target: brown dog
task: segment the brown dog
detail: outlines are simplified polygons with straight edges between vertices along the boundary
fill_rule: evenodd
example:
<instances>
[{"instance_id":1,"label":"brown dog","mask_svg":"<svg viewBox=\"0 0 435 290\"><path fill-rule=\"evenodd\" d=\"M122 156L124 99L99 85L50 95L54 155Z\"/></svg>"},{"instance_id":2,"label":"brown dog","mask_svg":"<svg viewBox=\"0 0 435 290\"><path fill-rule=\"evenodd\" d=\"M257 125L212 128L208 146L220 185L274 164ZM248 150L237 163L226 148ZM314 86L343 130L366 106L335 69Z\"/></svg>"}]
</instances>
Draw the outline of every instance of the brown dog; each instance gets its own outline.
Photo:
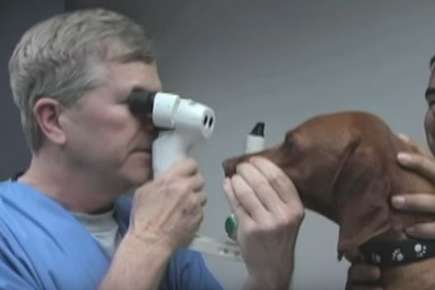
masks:
<instances>
[{"instance_id":1,"label":"brown dog","mask_svg":"<svg viewBox=\"0 0 435 290\"><path fill-rule=\"evenodd\" d=\"M403 229L417 222L433 220L430 216L422 214L407 214L396 211L390 205L391 196L401 193L435 193L435 189L430 182L418 175L401 167L396 160L398 151L416 151L412 147L396 137L381 119L371 114L360 112L344 112L334 114L322 115L309 120L287 133L282 144L255 154L268 158L280 167L294 182L305 206L329 218L340 226L338 244L339 255L352 256L364 245L375 242L390 243L408 239ZM415 289L424 290L435 289L435 258L428 258L420 261L402 265L381 265L384 290L408 290ZM252 154L229 159L224 162L225 175L229 176L233 175L237 164L249 158Z\"/></svg>"}]
</instances>

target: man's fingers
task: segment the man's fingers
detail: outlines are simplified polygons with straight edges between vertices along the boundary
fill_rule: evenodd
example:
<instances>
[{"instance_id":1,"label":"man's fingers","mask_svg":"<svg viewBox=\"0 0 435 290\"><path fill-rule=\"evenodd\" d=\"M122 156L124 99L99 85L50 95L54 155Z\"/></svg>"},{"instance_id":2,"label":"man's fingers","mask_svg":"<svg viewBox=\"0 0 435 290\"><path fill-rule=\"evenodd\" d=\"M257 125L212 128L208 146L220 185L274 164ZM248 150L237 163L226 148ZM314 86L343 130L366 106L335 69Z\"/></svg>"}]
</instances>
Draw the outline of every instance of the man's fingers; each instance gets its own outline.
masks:
<instances>
[{"instance_id":1,"label":"man's fingers","mask_svg":"<svg viewBox=\"0 0 435 290\"><path fill-rule=\"evenodd\" d=\"M225 195L230 206L232 212L235 212L239 210L240 204L236 198L233 191L231 183L230 178L226 177L224 180L223 184L223 188L225 193Z\"/></svg>"},{"instance_id":2,"label":"man's fingers","mask_svg":"<svg viewBox=\"0 0 435 290\"><path fill-rule=\"evenodd\" d=\"M415 145L416 145L411 139L409 136L403 133L396 133L397 137L407 144L412 146Z\"/></svg>"},{"instance_id":3,"label":"man's fingers","mask_svg":"<svg viewBox=\"0 0 435 290\"><path fill-rule=\"evenodd\" d=\"M203 176L201 174L197 174L189 178L189 181L187 181L191 183L191 185L192 191L197 192L202 191L205 185L205 181Z\"/></svg>"},{"instance_id":4,"label":"man's fingers","mask_svg":"<svg viewBox=\"0 0 435 290\"><path fill-rule=\"evenodd\" d=\"M231 177L231 181L233 189L234 195L238 201L245 212L253 219L257 221L262 221L266 220L267 216L266 210L259 200L253 190L240 175L236 174Z\"/></svg>"},{"instance_id":5,"label":"man's fingers","mask_svg":"<svg viewBox=\"0 0 435 290\"><path fill-rule=\"evenodd\" d=\"M431 222L427 223L422 223L414 225L406 229L407 234L416 238L425 239L434 239L435 237L435 222Z\"/></svg>"},{"instance_id":6,"label":"man's fingers","mask_svg":"<svg viewBox=\"0 0 435 290\"><path fill-rule=\"evenodd\" d=\"M409 194L397 195L392 197L392 205L397 209L408 211L415 211L429 213L435 213L435 196L431 194L419 193L417 194Z\"/></svg>"},{"instance_id":7,"label":"man's fingers","mask_svg":"<svg viewBox=\"0 0 435 290\"><path fill-rule=\"evenodd\" d=\"M223 186L226 196L231 208L232 212L236 215L238 219L245 219L249 216L248 215L244 210L234 193L234 188L233 190L230 178L225 178Z\"/></svg>"},{"instance_id":8,"label":"man's fingers","mask_svg":"<svg viewBox=\"0 0 435 290\"><path fill-rule=\"evenodd\" d=\"M435 197L431 194L426 194L422 193L418 194L394 196L392 199L392 204L395 208L406 211L434 214L435 214ZM427 239L435 239L435 222L430 222L428 223L424 223L416 224L406 229L407 234L414 237L418 238Z\"/></svg>"},{"instance_id":9,"label":"man's fingers","mask_svg":"<svg viewBox=\"0 0 435 290\"><path fill-rule=\"evenodd\" d=\"M348 282L347 280L346 290L382 290L382 286L376 285L379 281L381 277L381 273L380 268L372 265L366 264L354 264L349 268L348 275Z\"/></svg>"},{"instance_id":10,"label":"man's fingers","mask_svg":"<svg viewBox=\"0 0 435 290\"><path fill-rule=\"evenodd\" d=\"M410 153L400 152L397 157L400 164L409 169L411 169L421 174L426 177L431 181L435 183L435 161L432 157L421 154Z\"/></svg>"},{"instance_id":11,"label":"man's fingers","mask_svg":"<svg viewBox=\"0 0 435 290\"><path fill-rule=\"evenodd\" d=\"M168 169L167 173L177 176L181 175L182 176L189 176L197 173L198 171L198 164L194 159L190 158L180 160L176 161L172 167Z\"/></svg>"},{"instance_id":12,"label":"man's fingers","mask_svg":"<svg viewBox=\"0 0 435 290\"><path fill-rule=\"evenodd\" d=\"M297 195L297 191L293 183L281 169L277 167L274 163L267 159L259 157L254 157L250 159L250 163L254 165L267 179L271 185L275 190L278 194L280 198L284 203L288 203L296 199L299 201L299 196Z\"/></svg>"},{"instance_id":13,"label":"man's fingers","mask_svg":"<svg viewBox=\"0 0 435 290\"><path fill-rule=\"evenodd\" d=\"M274 189L264 175L253 165L249 163L242 163L237 166L237 172L249 185L252 188L258 199L268 211L273 211L273 209L279 206L282 202L279 197L274 191Z\"/></svg>"},{"instance_id":14,"label":"man's fingers","mask_svg":"<svg viewBox=\"0 0 435 290\"><path fill-rule=\"evenodd\" d=\"M403 133L399 133L398 132L397 137L405 143L415 151L420 153L423 154L424 152L418 145L418 144L407 135Z\"/></svg>"},{"instance_id":15,"label":"man's fingers","mask_svg":"<svg viewBox=\"0 0 435 290\"><path fill-rule=\"evenodd\" d=\"M348 274L348 279L353 283L373 283L379 280L381 275L380 268L372 265L364 264L357 264L350 267Z\"/></svg>"},{"instance_id":16,"label":"man's fingers","mask_svg":"<svg viewBox=\"0 0 435 290\"><path fill-rule=\"evenodd\" d=\"M401 140L411 148L415 153L420 154L431 156L431 154L427 146L421 146L407 135L402 133L397 134L397 135L399 138Z\"/></svg>"}]
</instances>

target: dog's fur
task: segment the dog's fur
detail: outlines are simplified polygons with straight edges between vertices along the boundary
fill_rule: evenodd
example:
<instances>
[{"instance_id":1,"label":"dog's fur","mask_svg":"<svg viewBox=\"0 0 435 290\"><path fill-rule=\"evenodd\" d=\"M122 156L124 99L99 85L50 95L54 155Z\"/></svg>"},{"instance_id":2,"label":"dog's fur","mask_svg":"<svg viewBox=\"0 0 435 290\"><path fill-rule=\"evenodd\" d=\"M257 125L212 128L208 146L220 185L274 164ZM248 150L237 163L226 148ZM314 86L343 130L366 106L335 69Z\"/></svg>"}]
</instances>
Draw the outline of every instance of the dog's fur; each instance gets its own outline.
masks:
<instances>
[{"instance_id":1,"label":"dog's fur","mask_svg":"<svg viewBox=\"0 0 435 290\"><path fill-rule=\"evenodd\" d=\"M342 112L312 118L287 133L282 144L255 154L239 156L225 161L224 168L227 176L234 174L236 165L253 155L260 155L269 159L279 166L294 182L305 206L327 217L339 225L338 253L347 256L353 256L360 246L369 241L388 241L407 238L403 229L415 223L433 220L433 216L422 214L408 214L394 210L390 204L391 196L402 193L435 193L435 188L428 180L400 166L397 161L397 152L402 151L416 152L416 149L399 139L379 117L363 112ZM402 266L382 267L383 286L385 290L435 289L435 259L431 258L420 262Z\"/></svg>"}]
</instances>

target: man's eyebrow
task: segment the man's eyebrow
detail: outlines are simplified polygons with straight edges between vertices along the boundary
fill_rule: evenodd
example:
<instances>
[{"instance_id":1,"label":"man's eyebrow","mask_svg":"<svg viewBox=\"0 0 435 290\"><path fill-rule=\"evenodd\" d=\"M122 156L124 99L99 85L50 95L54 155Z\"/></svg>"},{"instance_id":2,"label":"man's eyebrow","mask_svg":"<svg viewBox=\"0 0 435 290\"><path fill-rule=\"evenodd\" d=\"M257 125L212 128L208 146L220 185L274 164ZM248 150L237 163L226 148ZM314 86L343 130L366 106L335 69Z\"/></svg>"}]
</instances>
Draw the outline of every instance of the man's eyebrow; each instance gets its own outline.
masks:
<instances>
[{"instance_id":1,"label":"man's eyebrow","mask_svg":"<svg viewBox=\"0 0 435 290\"><path fill-rule=\"evenodd\" d=\"M432 95L435 95L435 88L427 88L425 92L425 97L427 98Z\"/></svg>"},{"instance_id":2,"label":"man's eyebrow","mask_svg":"<svg viewBox=\"0 0 435 290\"><path fill-rule=\"evenodd\" d=\"M148 90L144 88L139 86L134 86L136 87L133 87L129 94L129 98L130 97L133 95L137 95L148 96L157 92L153 90Z\"/></svg>"},{"instance_id":3,"label":"man's eyebrow","mask_svg":"<svg viewBox=\"0 0 435 290\"><path fill-rule=\"evenodd\" d=\"M143 87L142 87L137 86L133 87L130 93L145 93L150 91L144 89Z\"/></svg>"}]
</instances>

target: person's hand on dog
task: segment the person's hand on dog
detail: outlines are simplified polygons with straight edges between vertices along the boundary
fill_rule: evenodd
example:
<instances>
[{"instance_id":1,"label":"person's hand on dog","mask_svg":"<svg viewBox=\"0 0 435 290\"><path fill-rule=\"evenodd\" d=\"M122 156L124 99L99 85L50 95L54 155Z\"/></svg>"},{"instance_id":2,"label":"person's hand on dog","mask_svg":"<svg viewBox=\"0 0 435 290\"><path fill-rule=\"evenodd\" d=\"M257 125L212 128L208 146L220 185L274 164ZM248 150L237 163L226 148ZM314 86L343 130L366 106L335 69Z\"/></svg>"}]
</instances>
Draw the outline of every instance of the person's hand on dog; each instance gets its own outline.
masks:
<instances>
[{"instance_id":1,"label":"person's hand on dog","mask_svg":"<svg viewBox=\"0 0 435 290\"><path fill-rule=\"evenodd\" d=\"M239 224L237 238L249 275L245 289L288 289L293 269L293 256L295 243L299 228L304 215L304 209L294 184L282 170L269 160L259 157L253 157L247 162L243 162L237 166L236 173L231 177L225 179L224 188L233 212L236 216Z\"/></svg>"},{"instance_id":2,"label":"person's hand on dog","mask_svg":"<svg viewBox=\"0 0 435 290\"><path fill-rule=\"evenodd\" d=\"M398 135L402 140L415 149L418 153L400 152L397 157L399 164L408 169L412 170L428 179L435 185L435 159L428 153L418 147L411 139L404 135ZM359 262L354 262L349 270L348 281L346 290L383 290L380 286L375 284L381 279L381 272L379 267ZM412 194L402 193L393 197L391 201L393 207L399 210L430 213L435 216L435 195L428 193L422 193ZM435 239L435 222L424 223L416 224L406 229L406 233L414 238Z\"/></svg>"},{"instance_id":3,"label":"person's hand on dog","mask_svg":"<svg viewBox=\"0 0 435 290\"><path fill-rule=\"evenodd\" d=\"M376 266L358 262L352 264L348 271L348 278L346 286L346 290L383 290L380 284L381 272L380 268Z\"/></svg>"},{"instance_id":4,"label":"person's hand on dog","mask_svg":"<svg viewBox=\"0 0 435 290\"><path fill-rule=\"evenodd\" d=\"M416 149L419 153L414 153L400 152L398 156L398 160L401 165L406 168L412 170L418 174L425 177L435 185L435 159L430 155L421 149L406 136L401 136L401 139ZM435 195L428 193L422 193L412 194L402 193L404 194L397 195L392 198L392 205L397 209L405 211L424 212L433 214L435 217ZM428 223L422 223L411 226L406 229L407 234L416 238L431 239L435 239L435 222L430 222Z\"/></svg>"}]
</instances>

